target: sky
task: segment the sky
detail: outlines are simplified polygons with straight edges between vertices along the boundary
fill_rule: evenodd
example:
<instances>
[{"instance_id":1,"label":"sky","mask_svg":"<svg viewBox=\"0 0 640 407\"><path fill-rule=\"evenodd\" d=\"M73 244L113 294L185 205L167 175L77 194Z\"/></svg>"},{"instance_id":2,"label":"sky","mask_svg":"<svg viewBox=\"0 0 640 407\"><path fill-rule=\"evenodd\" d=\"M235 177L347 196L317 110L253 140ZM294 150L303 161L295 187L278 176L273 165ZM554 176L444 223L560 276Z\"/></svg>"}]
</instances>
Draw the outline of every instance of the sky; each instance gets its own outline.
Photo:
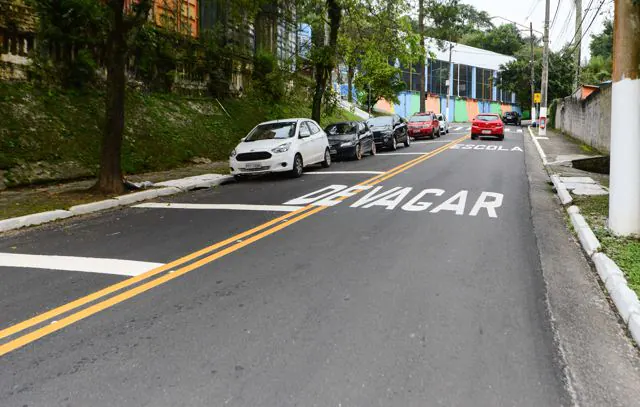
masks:
<instances>
[{"instance_id":1,"label":"sky","mask_svg":"<svg viewBox=\"0 0 640 407\"><path fill-rule=\"evenodd\" d=\"M545 15L545 0L462 0L463 3L470 4L480 10L486 11L489 15L504 17L529 27L529 22L533 22L533 29L543 32ZM550 20L552 20L559 4L556 20L550 30L550 46L552 50L557 51L573 38L575 33L575 0L550 0ZM583 17L586 9L591 5L583 22L583 30L586 31L594 16L596 17L588 31L584 36L582 42L582 60L589 60L589 45L591 38L591 34L596 34L602 31L604 18L613 16L613 0L588 0L582 0ZM501 19L494 19L494 24L509 23ZM600 12L596 16L596 11L601 2L604 1Z\"/></svg>"}]
</instances>

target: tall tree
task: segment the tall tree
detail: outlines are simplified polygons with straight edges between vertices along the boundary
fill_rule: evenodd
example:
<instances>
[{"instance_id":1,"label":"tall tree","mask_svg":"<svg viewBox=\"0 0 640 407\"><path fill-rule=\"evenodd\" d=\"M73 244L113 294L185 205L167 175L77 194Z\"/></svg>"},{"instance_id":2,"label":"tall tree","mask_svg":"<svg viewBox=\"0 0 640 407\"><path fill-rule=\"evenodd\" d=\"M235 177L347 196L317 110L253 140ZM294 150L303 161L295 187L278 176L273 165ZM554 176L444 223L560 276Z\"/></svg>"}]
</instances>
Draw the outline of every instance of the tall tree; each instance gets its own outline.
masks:
<instances>
[{"instance_id":1,"label":"tall tree","mask_svg":"<svg viewBox=\"0 0 640 407\"><path fill-rule=\"evenodd\" d=\"M315 7L316 15L312 24L312 41L311 58L313 62L315 83L312 105L312 119L319 122L321 117L323 98L327 89L328 83L331 77L331 73L335 66L338 33L342 16L342 7L339 0L327 0L324 4L319 4ZM328 34L325 26L328 25Z\"/></svg>"},{"instance_id":2,"label":"tall tree","mask_svg":"<svg viewBox=\"0 0 640 407\"><path fill-rule=\"evenodd\" d=\"M130 12L125 9L125 0L108 0L107 4L109 29L106 46L107 81L105 126L103 136L100 163L100 169L96 189L103 193L123 193L124 187L121 164L121 155L125 116L126 62L131 38L147 19L152 4L152 0L139 0L132 5Z\"/></svg>"},{"instance_id":3,"label":"tall tree","mask_svg":"<svg viewBox=\"0 0 640 407\"><path fill-rule=\"evenodd\" d=\"M506 55L514 56L526 44L515 24L504 24L499 26L491 28L485 31L478 31L467 33L461 37L460 42L467 45L495 52Z\"/></svg>"}]
</instances>

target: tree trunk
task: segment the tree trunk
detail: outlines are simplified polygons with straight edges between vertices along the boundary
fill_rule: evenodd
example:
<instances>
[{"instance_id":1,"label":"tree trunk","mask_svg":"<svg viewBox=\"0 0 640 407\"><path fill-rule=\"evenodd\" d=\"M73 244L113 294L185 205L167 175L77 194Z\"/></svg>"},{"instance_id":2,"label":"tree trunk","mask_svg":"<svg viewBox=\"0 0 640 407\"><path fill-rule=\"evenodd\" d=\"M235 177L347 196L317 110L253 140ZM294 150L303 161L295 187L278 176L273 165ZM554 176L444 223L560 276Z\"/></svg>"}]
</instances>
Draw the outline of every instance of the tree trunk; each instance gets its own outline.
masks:
<instances>
[{"instance_id":1,"label":"tree trunk","mask_svg":"<svg viewBox=\"0 0 640 407\"><path fill-rule=\"evenodd\" d=\"M124 0L111 0L109 4L112 9L114 18L107 42L107 87L105 125L102 143L99 177L96 186L97 190L106 194L118 194L125 191L121 166L121 152L125 118L125 112L124 108L126 80L125 76L127 45L126 40L126 29L123 19Z\"/></svg>"},{"instance_id":2,"label":"tree trunk","mask_svg":"<svg viewBox=\"0 0 640 407\"><path fill-rule=\"evenodd\" d=\"M353 80L355 72L355 68L353 65L349 65L348 68L347 76L348 90L348 94L347 96L348 102L353 103L353 96L352 92Z\"/></svg>"},{"instance_id":3,"label":"tree trunk","mask_svg":"<svg viewBox=\"0 0 640 407\"><path fill-rule=\"evenodd\" d=\"M419 98L420 102L420 112L425 112L426 108L425 106L426 102L425 87L425 57L421 57L419 63L418 67L419 71L419 84L420 94ZM425 45L424 32L424 0L419 0L419 22L418 20L419 28L420 42L421 52L424 52Z\"/></svg>"},{"instance_id":4,"label":"tree trunk","mask_svg":"<svg viewBox=\"0 0 640 407\"><path fill-rule=\"evenodd\" d=\"M327 84L334 66L337 40L341 17L342 10L337 0L326 0L329 20L329 39L328 44L325 44L325 39L324 32L320 33L316 33L315 41L312 40L314 46L324 48L325 52L319 54L324 56L315 63L315 72L316 84L313 98L312 113L312 119L320 123L322 101ZM313 32L318 30L312 30L312 38Z\"/></svg>"}]
</instances>

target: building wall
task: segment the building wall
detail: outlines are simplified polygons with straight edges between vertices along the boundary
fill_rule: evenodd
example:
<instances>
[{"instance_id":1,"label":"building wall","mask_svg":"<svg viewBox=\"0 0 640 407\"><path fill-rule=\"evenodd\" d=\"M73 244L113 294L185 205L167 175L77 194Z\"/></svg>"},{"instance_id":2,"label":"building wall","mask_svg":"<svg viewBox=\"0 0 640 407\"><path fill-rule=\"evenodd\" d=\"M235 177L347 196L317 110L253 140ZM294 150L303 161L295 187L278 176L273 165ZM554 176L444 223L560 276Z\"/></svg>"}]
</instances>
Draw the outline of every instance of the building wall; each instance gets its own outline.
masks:
<instances>
[{"instance_id":1,"label":"building wall","mask_svg":"<svg viewBox=\"0 0 640 407\"><path fill-rule=\"evenodd\" d=\"M464 122L471 121L478 113L494 113L503 114L509 111L520 111L519 107L509 103L482 101L467 98L451 97L449 109L450 113L448 119L453 122ZM420 106L419 93L415 92L403 92L399 94L399 104L392 104L385 100L378 101L374 107L375 111L398 114L403 117L408 117L418 112ZM428 94L425 103L425 110L437 113L441 113L446 111L446 95L440 95Z\"/></svg>"},{"instance_id":2,"label":"building wall","mask_svg":"<svg viewBox=\"0 0 640 407\"><path fill-rule=\"evenodd\" d=\"M153 21L158 25L170 29L174 29L184 34L190 35L194 37L198 37L199 29L199 13L198 0L156 0L153 7L152 14Z\"/></svg>"},{"instance_id":3,"label":"building wall","mask_svg":"<svg viewBox=\"0 0 640 407\"><path fill-rule=\"evenodd\" d=\"M571 136L600 151L607 154L610 152L610 145L611 135L610 131L611 123L611 85L606 86L602 86L599 91L595 91L584 100L579 100L573 97L567 97L558 101L555 114L555 127L567 133Z\"/></svg>"}]
</instances>

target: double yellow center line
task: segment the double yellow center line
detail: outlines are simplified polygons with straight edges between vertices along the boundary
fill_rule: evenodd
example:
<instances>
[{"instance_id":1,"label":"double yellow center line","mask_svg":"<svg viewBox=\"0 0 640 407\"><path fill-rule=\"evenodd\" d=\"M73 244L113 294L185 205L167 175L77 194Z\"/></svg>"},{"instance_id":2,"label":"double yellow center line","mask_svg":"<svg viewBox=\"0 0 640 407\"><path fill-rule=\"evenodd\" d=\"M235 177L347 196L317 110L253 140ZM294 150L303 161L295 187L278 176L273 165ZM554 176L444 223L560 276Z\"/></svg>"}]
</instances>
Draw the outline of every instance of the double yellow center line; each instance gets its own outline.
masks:
<instances>
[{"instance_id":1,"label":"double yellow center line","mask_svg":"<svg viewBox=\"0 0 640 407\"><path fill-rule=\"evenodd\" d=\"M50 323L0 345L0 356L4 355L63 328L185 274L238 250L321 211L328 207L309 205L308 206L269 221L255 227L139 275L120 282L11 326L0 331L0 339L7 338L37 325L50 321ZM463 136L434 150L360 183L356 186L374 185L384 181L442 152L467 138ZM127 290L72 313L76 309L118 292L127 288ZM164 274L145 283L141 282L164 272ZM58 317L63 317L57 321L53 319ZM348 197L336 199L342 201ZM187 263L190 264L175 269Z\"/></svg>"}]
</instances>

